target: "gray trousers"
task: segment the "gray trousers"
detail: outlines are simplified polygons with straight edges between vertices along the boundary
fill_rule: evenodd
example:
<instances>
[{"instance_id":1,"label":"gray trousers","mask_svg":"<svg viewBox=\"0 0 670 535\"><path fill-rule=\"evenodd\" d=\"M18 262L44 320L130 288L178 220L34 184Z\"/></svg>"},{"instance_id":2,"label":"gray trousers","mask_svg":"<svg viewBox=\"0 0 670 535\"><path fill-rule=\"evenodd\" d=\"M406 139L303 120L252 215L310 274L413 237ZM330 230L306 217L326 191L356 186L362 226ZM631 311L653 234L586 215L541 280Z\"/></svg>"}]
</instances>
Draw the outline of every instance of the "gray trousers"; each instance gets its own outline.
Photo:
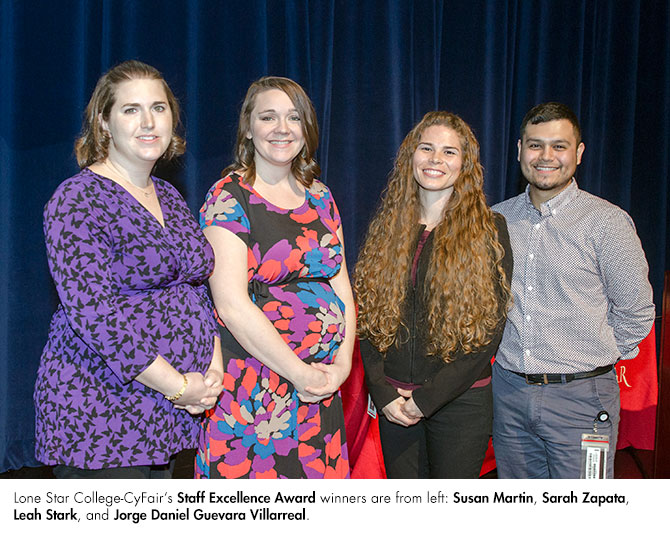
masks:
<instances>
[{"instance_id":1,"label":"gray trousers","mask_svg":"<svg viewBox=\"0 0 670 535\"><path fill-rule=\"evenodd\" d=\"M598 434L609 435L610 439L607 467L607 478L613 478L613 466L619 423L620 397L615 370L599 376L564 383L541 385L530 385L521 377L495 363L493 367L493 397L494 403L493 444L499 478L580 478L582 452L581 447L581 433L593 433L594 420L600 411L607 411L610 417L608 423L597 423Z\"/></svg>"}]
</instances>

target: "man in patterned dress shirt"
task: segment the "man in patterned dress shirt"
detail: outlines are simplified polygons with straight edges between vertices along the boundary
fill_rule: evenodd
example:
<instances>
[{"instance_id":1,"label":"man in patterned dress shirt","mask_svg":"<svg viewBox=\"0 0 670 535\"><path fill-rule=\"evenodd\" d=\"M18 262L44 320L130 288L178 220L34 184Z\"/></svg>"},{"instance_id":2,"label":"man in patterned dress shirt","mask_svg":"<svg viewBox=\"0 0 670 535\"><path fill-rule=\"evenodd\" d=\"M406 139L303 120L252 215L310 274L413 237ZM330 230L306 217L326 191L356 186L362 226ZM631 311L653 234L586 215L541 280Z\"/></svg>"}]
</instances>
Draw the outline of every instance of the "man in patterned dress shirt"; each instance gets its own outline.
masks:
<instances>
[{"instance_id":1,"label":"man in patterned dress shirt","mask_svg":"<svg viewBox=\"0 0 670 535\"><path fill-rule=\"evenodd\" d=\"M517 156L528 185L524 193L492 207L506 217L514 255L512 290L514 300L496 358L493 374L494 413L493 438L499 478L579 478L582 471L582 433L595 433L609 437L606 476L612 478L619 419L619 391L614 365L619 359L631 359L638 353L637 344L649 333L655 316L647 263L632 221L626 212L606 201L579 189L573 176L585 150L577 117L567 106L557 103L543 103L528 111L522 123Z\"/></svg>"}]
</instances>

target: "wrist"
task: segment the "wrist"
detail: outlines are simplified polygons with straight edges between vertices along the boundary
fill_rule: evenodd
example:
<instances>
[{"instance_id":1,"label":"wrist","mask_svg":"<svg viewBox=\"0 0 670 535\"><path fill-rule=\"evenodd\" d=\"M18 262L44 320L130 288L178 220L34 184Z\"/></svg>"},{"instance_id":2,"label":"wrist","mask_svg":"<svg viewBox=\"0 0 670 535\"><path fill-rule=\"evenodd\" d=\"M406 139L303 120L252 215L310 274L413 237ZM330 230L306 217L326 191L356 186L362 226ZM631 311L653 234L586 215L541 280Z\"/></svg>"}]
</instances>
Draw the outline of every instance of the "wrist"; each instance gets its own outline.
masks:
<instances>
[{"instance_id":1,"label":"wrist","mask_svg":"<svg viewBox=\"0 0 670 535\"><path fill-rule=\"evenodd\" d=\"M291 372L289 377L286 378L295 385L303 385L309 382L310 375L314 372L314 368L308 364L300 361L298 366L295 367Z\"/></svg>"},{"instance_id":2,"label":"wrist","mask_svg":"<svg viewBox=\"0 0 670 535\"><path fill-rule=\"evenodd\" d=\"M351 369L351 361L348 361L335 359L334 363L331 365L333 366L338 370L348 375L350 373Z\"/></svg>"},{"instance_id":3,"label":"wrist","mask_svg":"<svg viewBox=\"0 0 670 535\"><path fill-rule=\"evenodd\" d=\"M212 363L209 367L207 371L208 372L216 372L222 375L223 375L224 372L222 363L221 365Z\"/></svg>"},{"instance_id":4,"label":"wrist","mask_svg":"<svg viewBox=\"0 0 670 535\"><path fill-rule=\"evenodd\" d=\"M178 391L171 395L164 394L165 399L173 403L180 399L186 390L188 384L188 380L186 374L182 374L183 379L183 383Z\"/></svg>"}]
</instances>

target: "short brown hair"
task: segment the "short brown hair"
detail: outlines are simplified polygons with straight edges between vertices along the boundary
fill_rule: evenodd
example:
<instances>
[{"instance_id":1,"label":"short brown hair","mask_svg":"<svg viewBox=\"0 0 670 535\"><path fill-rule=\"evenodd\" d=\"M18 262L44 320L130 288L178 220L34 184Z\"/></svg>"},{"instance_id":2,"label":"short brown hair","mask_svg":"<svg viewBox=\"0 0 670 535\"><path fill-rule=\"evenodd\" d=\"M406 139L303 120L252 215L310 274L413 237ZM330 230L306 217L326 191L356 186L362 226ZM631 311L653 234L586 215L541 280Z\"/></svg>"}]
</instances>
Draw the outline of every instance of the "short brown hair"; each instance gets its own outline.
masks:
<instances>
[{"instance_id":1,"label":"short brown hair","mask_svg":"<svg viewBox=\"0 0 670 535\"><path fill-rule=\"evenodd\" d=\"M320 175L321 170L314 157L318 144L319 130L315 111L311 101L302 87L294 81L285 77L267 76L259 79L252 83L248 89L240 113L234 157L234 163L229 166L222 171L222 177L233 171L243 170L243 180L246 184L253 185L256 173L254 159L255 151L253 140L247 137L251 124L251 114L254 108L258 94L271 89L279 89L287 95L297 110L300 117L305 144L302 150L293 160L291 170L295 178L306 187L310 187L314 179Z\"/></svg>"},{"instance_id":2,"label":"short brown hair","mask_svg":"<svg viewBox=\"0 0 670 535\"><path fill-rule=\"evenodd\" d=\"M75 152L79 166L82 168L103 160L107 158L110 136L102 127L100 117L107 121L116 98L116 89L118 85L126 81L137 79L149 79L158 80L162 83L172 115L172 134L171 141L166 151L160 158L168 160L183 154L185 147L185 140L176 133L180 123L180 108L176 98L161 74L156 68L137 60L129 60L115 66L103 75L98 81L87 106L80 135L75 142Z\"/></svg>"}]
</instances>

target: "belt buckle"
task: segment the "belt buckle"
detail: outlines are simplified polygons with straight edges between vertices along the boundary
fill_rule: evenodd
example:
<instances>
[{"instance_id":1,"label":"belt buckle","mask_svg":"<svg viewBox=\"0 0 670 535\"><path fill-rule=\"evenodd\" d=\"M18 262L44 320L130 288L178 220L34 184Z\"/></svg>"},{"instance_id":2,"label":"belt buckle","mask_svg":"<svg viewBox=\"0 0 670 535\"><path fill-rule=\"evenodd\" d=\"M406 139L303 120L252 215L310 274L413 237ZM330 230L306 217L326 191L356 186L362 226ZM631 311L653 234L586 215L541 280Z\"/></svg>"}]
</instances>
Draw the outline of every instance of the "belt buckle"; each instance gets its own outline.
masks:
<instances>
[{"instance_id":1,"label":"belt buckle","mask_svg":"<svg viewBox=\"0 0 670 535\"><path fill-rule=\"evenodd\" d=\"M549 383L547 375L547 373L543 373L542 375L541 373L543 380L541 381L532 381L528 378L533 374L525 374L526 383L530 385L542 385L540 384L548 385Z\"/></svg>"}]
</instances>

